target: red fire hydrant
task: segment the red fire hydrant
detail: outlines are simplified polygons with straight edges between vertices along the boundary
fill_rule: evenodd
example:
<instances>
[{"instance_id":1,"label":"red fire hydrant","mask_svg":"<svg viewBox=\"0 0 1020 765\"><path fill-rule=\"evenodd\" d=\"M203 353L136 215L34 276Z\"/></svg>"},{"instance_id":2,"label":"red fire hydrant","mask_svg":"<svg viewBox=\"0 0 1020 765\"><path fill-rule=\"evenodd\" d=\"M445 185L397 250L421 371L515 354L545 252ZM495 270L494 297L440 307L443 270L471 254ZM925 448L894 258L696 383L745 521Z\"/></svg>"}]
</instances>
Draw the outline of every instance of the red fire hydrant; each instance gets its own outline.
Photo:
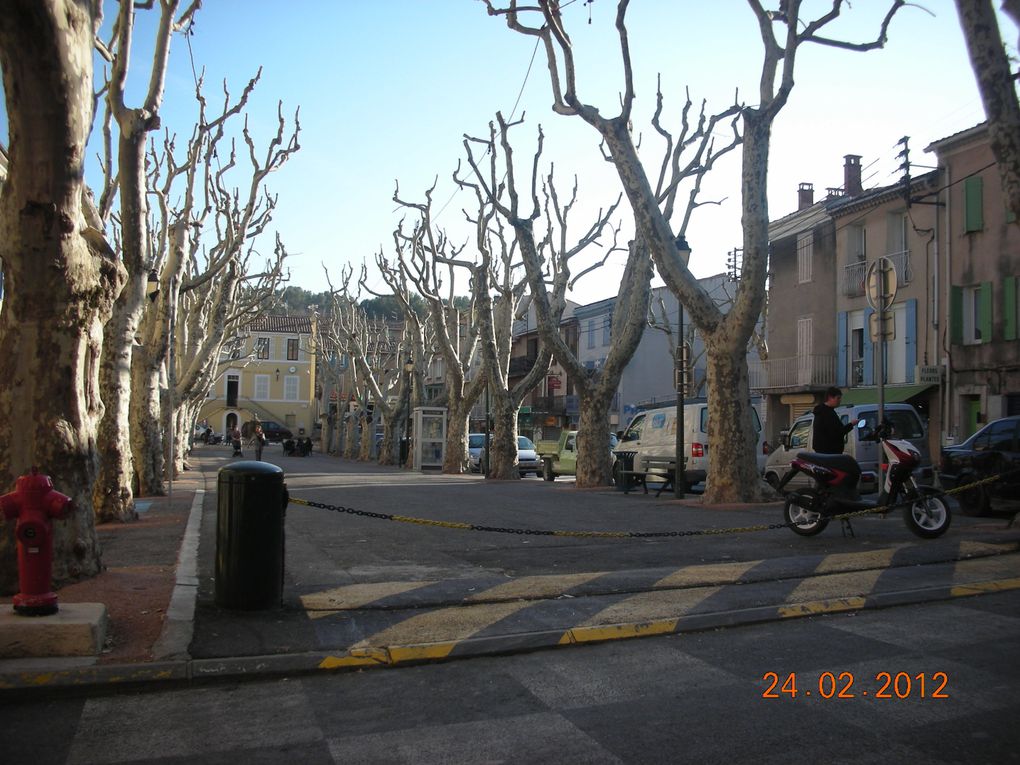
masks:
<instances>
[{"instance_id":1,"label":"red fire hydrant","mask_svg":"<svg viewBox=\"0 0 1020 765\"><path fill-rule=\"evenodd\" d=\"M58 611L57 596L52 590L52 572L53 550L52 519L64 517L75 509L71 498L54 490L49 476L39 475L34 466L29 473L18 478L15 490L0 497L0 510L6 520L17 519L16 532L20 592L12 598L15 612L28 616L48 615Z\"/></svg>"}]
</instances>

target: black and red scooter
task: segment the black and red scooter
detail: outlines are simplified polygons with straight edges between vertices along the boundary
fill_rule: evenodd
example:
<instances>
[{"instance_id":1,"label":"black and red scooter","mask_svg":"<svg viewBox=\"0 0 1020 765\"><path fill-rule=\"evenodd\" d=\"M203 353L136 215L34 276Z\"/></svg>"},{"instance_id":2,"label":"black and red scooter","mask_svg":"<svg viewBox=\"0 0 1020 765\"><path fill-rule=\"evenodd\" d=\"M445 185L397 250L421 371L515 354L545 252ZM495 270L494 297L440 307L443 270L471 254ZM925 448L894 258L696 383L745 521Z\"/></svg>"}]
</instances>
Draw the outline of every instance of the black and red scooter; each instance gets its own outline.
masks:
<instances>
[{"instance_id":1,"label":"black and red scooter","mask_svg":"<svg viewBox=\"0 0 1020 765\"><path fill-rule=\"evenodd\" d=\"M824 530L833 517L864 510L873 510L884 513L901 506L906 525L916 535L923 538L934 538L943 534L950 526L951 514L943 493L937 489L917 484L911 472L920 464L921 453L907 440L893 438L891 422L885 421L869 433L864 431L866 424L863 420L856 426L862 430L861 440L872 440L881 443L887 469L884 484L876 500L864 500L859 497L857 485L862 472L855 459L848 455L799 452L777 488L781 491L794 475L801 472L814 479L813 487L797 489L787 494L784 509L784 518L796 534L812 537Z\"/></svg>"}]
</instances>

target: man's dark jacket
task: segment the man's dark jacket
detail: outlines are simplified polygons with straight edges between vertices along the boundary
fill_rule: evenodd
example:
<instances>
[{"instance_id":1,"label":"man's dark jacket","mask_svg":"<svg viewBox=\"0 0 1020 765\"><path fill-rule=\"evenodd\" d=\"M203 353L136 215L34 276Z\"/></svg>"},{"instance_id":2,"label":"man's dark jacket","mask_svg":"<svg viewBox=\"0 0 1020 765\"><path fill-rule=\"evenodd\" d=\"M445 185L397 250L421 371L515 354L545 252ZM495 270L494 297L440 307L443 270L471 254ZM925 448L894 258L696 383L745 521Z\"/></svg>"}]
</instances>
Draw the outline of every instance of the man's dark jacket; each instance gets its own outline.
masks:
<instances>
[{"instance_id":1,"label":"man's dark jacket","mask_svg":"<svg viewBox=\"0 0 1020 765\"><path fill-rule=\"evenodd\" d=\"M822 403L814 407L813 412L814 417L813 426L813 451L818 453L839 454L844 451L844 437L854 426L849 423L844 425L839 416L832 407Z\"/></svg>"}]
</instances>

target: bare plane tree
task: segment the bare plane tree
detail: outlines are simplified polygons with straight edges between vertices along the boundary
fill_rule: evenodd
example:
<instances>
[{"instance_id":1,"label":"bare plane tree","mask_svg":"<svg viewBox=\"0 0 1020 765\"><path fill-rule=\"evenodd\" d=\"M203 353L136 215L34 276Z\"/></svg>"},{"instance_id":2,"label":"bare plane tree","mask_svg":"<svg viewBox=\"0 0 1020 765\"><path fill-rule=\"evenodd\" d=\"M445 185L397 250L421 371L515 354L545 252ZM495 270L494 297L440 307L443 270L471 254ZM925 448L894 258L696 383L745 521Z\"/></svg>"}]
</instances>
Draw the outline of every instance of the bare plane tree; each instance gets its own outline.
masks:
<instances>
[{"instance_id":1,"label":"bare plane tree","mask_svg":"<svg viewBox=\"0 0 1020 765\"><path fill-rule=\"evenodd\" d=\"M123 521L135 518L132 490L133 463L130 445L129 420L131 385L131 359L137 330L144 307L147 278L150 269L146 167L145 143L149 132L158 128L171 36L189 23L199 3L193 1L179 18L175 18L180 4L179 0L162 3L149 77L149 88L140 107L130 108L126 102L126 88L134 27L135 3L122 2L114 25L112 39L107 45L98 46L112 63L112 76L106 87L107 118L105 122L106 180L99 212L106 221L112 210L115 189L119 198L118 222L121 258L127 272L127 282L114 305L113 314L105 326L100 376L101 394L106 409L97 434L103 445L99 472L93 493L94 507L98 521ZM111 156L110 119L115 119L119 133L115 164Z\"/></svg>"},{"instance_id":2,"label":"bare plane tree","mask_svg":"<svg viewBox=\"0 0 1020 765\"><path fill-rule=\"evenodd\" d=\"M754 501L762 497L762 485L756 470L746 351L747 343L763 307L768 253L767 169L772 125L793 90L796 55L802 43L814 43L859 51L883 47L890 21L907 0L892 0L875 42L855 43L824 37L821 31L841 14L843 0L833 0L828 11L812 21L801 17L800 0L781 1L779 11L766 11L759 0L746 0L757 21L764 50L756 105L739 107L742 124L742 193L743 257L740 281L732 308L725 315L697 283L677 248L669 213L673 194L656 192L641 161L630 128L635 94L630 41L625 23L629 0L618 0L615 24L622 58L624 86L619 114L606 118L598 108L581 100L573 47L562 16L563 5L555 0L535 0L524 5L512 0L508 6L496 7L491 0L485 0L489 15L504 17L511 30L538 38L545 47L556 113L579 117L595 129L605 143L634 212L638 233L649 249L659 274L691 315L706 343L709 410L709 435L713 450L705 502Z\"/></svg>"},{"instance_id":3,"label":"bare plane tree","mask_svg":"<svg viewBox=\"0 0 1020 765\"><path fill-rule=\"evenodd\" d=\"M92 491L97 473L97 431L103 412L99 389L99 370L104 326L126 278L125 270L104 242L98 216L85 205L84 159L93 116L93 41L102 19L101 3L76 0L10 0L0 13L0 54L9 130L8 174L0 200L0 244L5 294L0 326L0 487L13 488L16 478L35 468L51 477L56 489L72 497L76 507L69 518L54 525L54 582L98 574L101 564L92 508ZM17 584L13 523L0 526L0 592L11 593Z\"/></svg>"},{"instance_id":4,"label":"bare plane tree","mask_svg":"<svg viewBox=\"0 0 1020 765\"><path fill-rule=\"evenodd\" d=\"M394 235L400 269L429 307L428 319L444 372L444 397L433 403L447 407L447 429L442 472L456 474L463 472L467 463L467 437L470 411L486 383L483 374L469 379L478 341L478 323L463 321L463 314L455 305L455 268L467 271L472 286L479 283L479 269L484 267L460 258L463 248L453 247L442 231L432 223L432 198L433 187L425 192L425 202L409 202L401 199L397 187L393 198L398 204L417 213L418 219L409 235L399 226ZM447 275L447 293L443 293L443 272Z\"/></svg>"},{"instance_id":5,"label":"bare plane tree","mask_svg":"<svg viewBox=\"0 0 1020 765\"><path fill-rule=\"evenodd\" d=\"M271 308L271 295L284 278L282 264L287 252L277 235L273 256L260 268L253 263L253 243L270 225L278 200L266 190L266 178L299 150L300 121L297 111L290 127L278 104L277 131L261 153L245 119L240 133L248 162L239 161L236 142L226 140L228 121L241 115L260 77L261 70L247 84L238 98L233 100L224 84L223 105L216 116L210 115L200 79L195 88L199 109L198 123L180 159L176 158L174 137L167 136L160 154L151 151L149 187L157 206L157 224L153 226L152 260L159 287L141 321L132 364L131 435L139 492L160 495L169 455L168 428L176 421L174 443L179 443L188 429L176 412L184 402L205 396L225 338ZM241 174L243 185L240 189L233 182L234 172ZM174 453L175 470L180 468L180 453ZM169 200L180 199L174 207Z\"/></svg>"},{"instance_id":6,"label":"bare plane tree","mask_svg":"<svg viewBox=\"0 0 1020 765\"><path fill-rule=\"evenodd\" d=\"M580 406L577 475L577 487L607 485L610 480L608 407L625 367L639 343L647 317L652 271L648 250L638 242L631 242L612 325L613 343L604 365L598 370L585 368L559 332L568 286L603 263L619 249L616 245L617 230L608 225L622 198L618 198L608 209L600 210L590 228L572 244L568 237L568 222L578 194L576 179L570 197L562 201L556 189L553 167L541 180L536 173L542 150L542 130L534 158L530 190L530 210L523 214L514 167L509 132L516 123L507 123L499 113L496 124L491 126L489 139L483 142L491 158L487 172L482 169L471 152L471 142L465 141L468 160L489 202L511 225L522 256L537 315L538 330L545 346L566 370L578 393ZM614 240L598 262L573 277L571 261L597 242L609 227ZM507 203L499 199L497 160L501 156L504 163ZM534 222L543 219L545 232L541 239L535 237ZM539 203L538 188L541 181L543 204Z\"/></svg>"}]
</instances>

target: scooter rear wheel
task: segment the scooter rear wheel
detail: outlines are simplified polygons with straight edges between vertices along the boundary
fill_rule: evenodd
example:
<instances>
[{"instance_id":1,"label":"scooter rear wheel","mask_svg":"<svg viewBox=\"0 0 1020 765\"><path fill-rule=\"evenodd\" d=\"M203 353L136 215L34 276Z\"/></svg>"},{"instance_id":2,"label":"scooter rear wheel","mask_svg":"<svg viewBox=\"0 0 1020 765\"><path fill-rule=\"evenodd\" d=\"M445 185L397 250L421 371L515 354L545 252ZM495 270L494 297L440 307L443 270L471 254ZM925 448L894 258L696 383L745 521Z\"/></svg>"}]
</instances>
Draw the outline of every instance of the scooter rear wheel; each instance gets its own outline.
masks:
<instances>
[{"instance_id":1,"label":"scooter rear wheel","mask_svg":"<svg viewBox=\"0 0 1020 765\"><path fill-rule=\"evenodd\" d=\"M784 516L786 523L790 524L791 531L803 536L813 536L822 532L828 526L829 518L812 509L818 507L822 502L821 498L818 493L812 489L803 489L791 493L787 495L784 507Z\"/></svg>"},{"instance_id":2,"label":"scooter rear wheel","mask_svg":"<svg viewBox=\"0 0 1020 765\"><path fill-rule=\"evenodd\" d=\"M935 538L942 535L949 528L951 520L951 513L943 497L933 493L927 493L913 498L912 502L904 508L904 519L907 526L915 535L924 538Z\"/></svg>"}]
</instances>

